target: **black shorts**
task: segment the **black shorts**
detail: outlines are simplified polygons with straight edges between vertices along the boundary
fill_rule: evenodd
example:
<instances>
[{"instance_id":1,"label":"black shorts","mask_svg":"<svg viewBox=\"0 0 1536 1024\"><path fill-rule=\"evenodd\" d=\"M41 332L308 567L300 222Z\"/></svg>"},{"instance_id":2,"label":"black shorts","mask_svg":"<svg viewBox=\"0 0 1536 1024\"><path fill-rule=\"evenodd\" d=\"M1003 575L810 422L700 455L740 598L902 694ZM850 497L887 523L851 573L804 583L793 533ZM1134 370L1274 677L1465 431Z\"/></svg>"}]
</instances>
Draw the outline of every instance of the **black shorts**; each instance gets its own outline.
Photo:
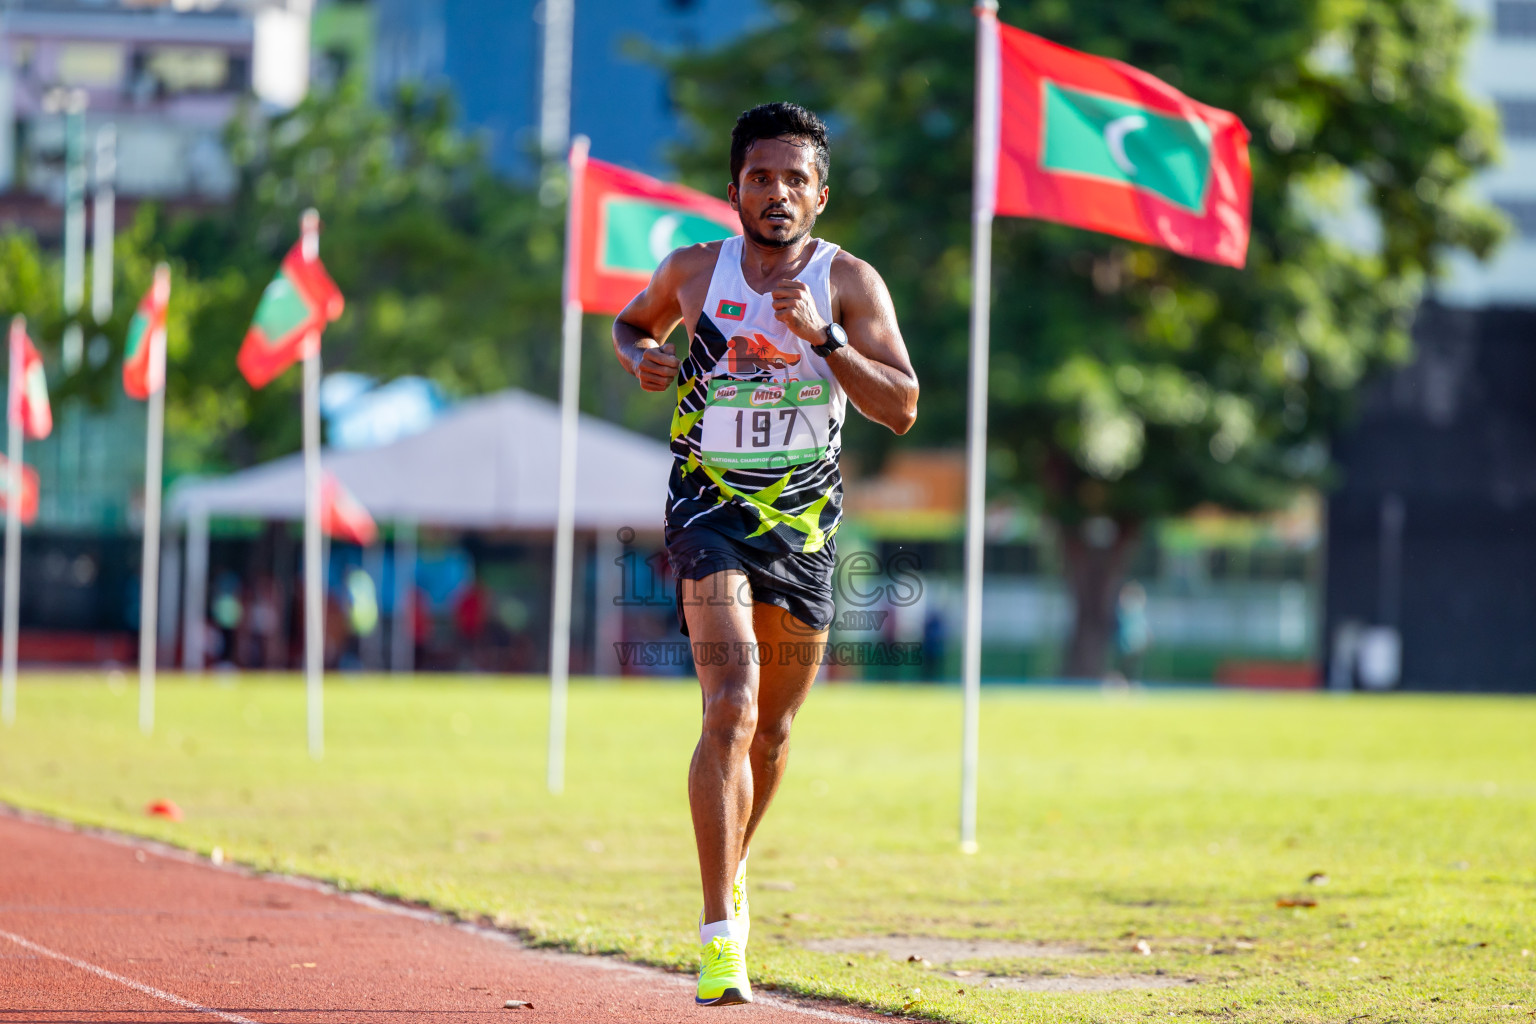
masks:
<instances>
[{"instance_id":1,"label":"black shorts","mask_svg":"<svg viewBox=\"0 0 1536 1024\"><path fill-rule=\"evenodd\" d=\"M832 582L836 549L830 538L820 552L797 553L760 550L701 524L666 531L665 547L676 583L676 608L682 635L689 635L683 603L683 580L699 580L721 571L735 569L746 575L751 601L779 606L807 627L807 633L821 631L830 625L835 614ZM736 600L734 594L706 595L705 600Z\"/></svg>"}]
</instances>

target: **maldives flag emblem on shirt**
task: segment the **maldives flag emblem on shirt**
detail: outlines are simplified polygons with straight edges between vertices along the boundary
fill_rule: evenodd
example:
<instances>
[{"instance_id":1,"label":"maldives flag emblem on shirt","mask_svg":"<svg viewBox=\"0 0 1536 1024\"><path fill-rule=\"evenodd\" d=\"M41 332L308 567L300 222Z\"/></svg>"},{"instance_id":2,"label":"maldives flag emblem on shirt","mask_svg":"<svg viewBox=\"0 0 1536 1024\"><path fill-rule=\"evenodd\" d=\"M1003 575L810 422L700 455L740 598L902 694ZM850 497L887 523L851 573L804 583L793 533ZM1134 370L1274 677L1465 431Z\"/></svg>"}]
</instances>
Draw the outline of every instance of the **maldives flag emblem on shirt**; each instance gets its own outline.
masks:
<instances>
[{"instance_id":1,"label":"maldives flag emblem on shirt","mask_svg":"<svg viewBox=\"0 0 1536 1024\"><path fill-rule=\"evenodd\" d=\"M277 275L264 292L242 345L237 360L238 367L253 387L262 388L293 363L308 356L310 344L318 345L320 334L326 325L340 316L344 307L343 297L317 257L306 257L302 238L288 252Z\"/></svg>"},{"instance_id":2,"label":"maldives flag emblem on shirt","mask_svg":"<svg viewBox=\"0 0 1536 1024\"><path fill-rule=\"evenodd\" d=\"M1200 259L1238 267L1245 263L1250 230L1251 175L1245 128L1234 114L1197 102L1153 76L1123 63L1071 50L1001 23L998 27L1000 128L995 213L1056 221L1159 246Z\"/></svg>"},{"instance_id":3,"label":"maldives flag emblem on shirt","mask_svg":"<svg viewBox=\"0 0 1536 1024\"><path fill-rule=\"evenodd\" d=\"M573 186L579 222L576 256L577 295L585 312L618 313L644 288L662 259L677 248L740 233L739 217L727 202L686 187L669 183L598 160L572 160Z\"/></svg>"},{"instance_id":4,"label":"maldives flag emblem on shirt","mask_svg":"<svg viewBox=\"0 0 1536 1024\"><path fill-rule=\"evenodd\" d=\"M151 287L143 297L129 325L123 372L124 390L129 397L143 401L163 386L165 374L165 324L171 283L168 265L160 264L156 269Z\"/></svg>"}]
</instances>

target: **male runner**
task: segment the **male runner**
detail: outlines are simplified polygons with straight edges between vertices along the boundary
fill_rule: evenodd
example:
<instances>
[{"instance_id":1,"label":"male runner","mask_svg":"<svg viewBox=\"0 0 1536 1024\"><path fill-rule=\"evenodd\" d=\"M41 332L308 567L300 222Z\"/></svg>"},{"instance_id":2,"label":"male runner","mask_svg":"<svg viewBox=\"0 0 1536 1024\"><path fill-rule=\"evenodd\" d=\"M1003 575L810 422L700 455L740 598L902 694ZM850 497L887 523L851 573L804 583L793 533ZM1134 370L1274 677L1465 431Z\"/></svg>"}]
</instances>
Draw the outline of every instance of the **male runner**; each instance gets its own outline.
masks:
<instances>
[{"instance_id":1,"label":"male runner","mask_svg":"<svg viewBox=\"0 0 1536 1024\"><path fill-rule=\"evenodd\" d=\"M749 923L745 878L750 841L784 774L791 723L815 679L819 660L799 654L811 643L820 651L833 615L834 535L840 522L842 490L838 459L847 400L868 418L903 434L915 421L918 387L884 282L870 266L809 233L828 200L827 127L814 113L790 103L770 103L743 112L733 130L728 198L740 215L744 235L674 250L614 323L615 354L647 391L663 391L681 374L670 437L674 460L665 519L665 543L677 583L681 629L692 638L703 696L703 726L690 768L689 795L703 886L702 959L696 1002L717 1005L752 1001L745 960ZM693 340L681 362L667 337L681 321ZM761 665L743 654L750 644L760 645Z\"/></svg>"}]
</instances>

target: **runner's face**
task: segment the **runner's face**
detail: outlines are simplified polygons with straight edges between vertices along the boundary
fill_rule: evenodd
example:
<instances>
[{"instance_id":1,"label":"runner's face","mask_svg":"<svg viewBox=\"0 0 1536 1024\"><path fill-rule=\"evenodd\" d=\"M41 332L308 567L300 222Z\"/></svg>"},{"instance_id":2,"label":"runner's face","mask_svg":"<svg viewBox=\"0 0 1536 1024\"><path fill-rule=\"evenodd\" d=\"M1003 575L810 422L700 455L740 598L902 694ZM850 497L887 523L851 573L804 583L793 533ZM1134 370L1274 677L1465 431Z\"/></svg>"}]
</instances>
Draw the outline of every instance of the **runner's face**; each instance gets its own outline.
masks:
<instances>
[{"instance_id":1,"label":"runner's face","mask_svg":"<svg viewBox=\"0 0 1536 1024\"><path fill-rule=\"evenodd\" d=\"M749 147L738 182L729 185L728 195L740 216L745 235L756 244L769 248L783 248L793 245L808 236L818 215L825 207L829 190L818 180L814 146L805 140L759 139Z\"/></svg>"}]
</instances>

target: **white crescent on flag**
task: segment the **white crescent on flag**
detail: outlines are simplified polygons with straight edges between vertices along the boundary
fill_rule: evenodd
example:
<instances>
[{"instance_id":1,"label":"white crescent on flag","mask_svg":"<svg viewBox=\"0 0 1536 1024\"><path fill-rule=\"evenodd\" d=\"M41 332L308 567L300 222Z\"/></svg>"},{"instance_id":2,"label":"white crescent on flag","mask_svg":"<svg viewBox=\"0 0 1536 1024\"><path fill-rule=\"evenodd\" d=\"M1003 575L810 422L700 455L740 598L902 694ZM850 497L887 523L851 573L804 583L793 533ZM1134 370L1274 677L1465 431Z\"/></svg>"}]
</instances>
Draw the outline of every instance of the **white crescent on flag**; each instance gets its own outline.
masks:
<instances>
[{"instance_id":1,"label":"white crescent on flag","mask_svg":"<svg viewBox=\"0 0 1536 1024\"><path fill-rule=\"evenodd\" d=\"M658 266L673 250L672 240L682 222L682 217L674 213L667 213L657 218L651 227L648 237L648 248L655 262Z\"/></svg>"},{"instance_id":2,"label":"white crescent on flag","mask_svg":"<svg viewBox=\"0 0 1536 1024\"><path fill-rule=\"evenodd\" d=\"M1112 159L1125 174L1133 177L1137 172L1137 167L1129 158L1124 149L1124 139L1131 132L1147 128L1147 119L1139 114L1129 114L1110 121L1104 127L1103 134Z\"/></svg>"}]
</instances>

